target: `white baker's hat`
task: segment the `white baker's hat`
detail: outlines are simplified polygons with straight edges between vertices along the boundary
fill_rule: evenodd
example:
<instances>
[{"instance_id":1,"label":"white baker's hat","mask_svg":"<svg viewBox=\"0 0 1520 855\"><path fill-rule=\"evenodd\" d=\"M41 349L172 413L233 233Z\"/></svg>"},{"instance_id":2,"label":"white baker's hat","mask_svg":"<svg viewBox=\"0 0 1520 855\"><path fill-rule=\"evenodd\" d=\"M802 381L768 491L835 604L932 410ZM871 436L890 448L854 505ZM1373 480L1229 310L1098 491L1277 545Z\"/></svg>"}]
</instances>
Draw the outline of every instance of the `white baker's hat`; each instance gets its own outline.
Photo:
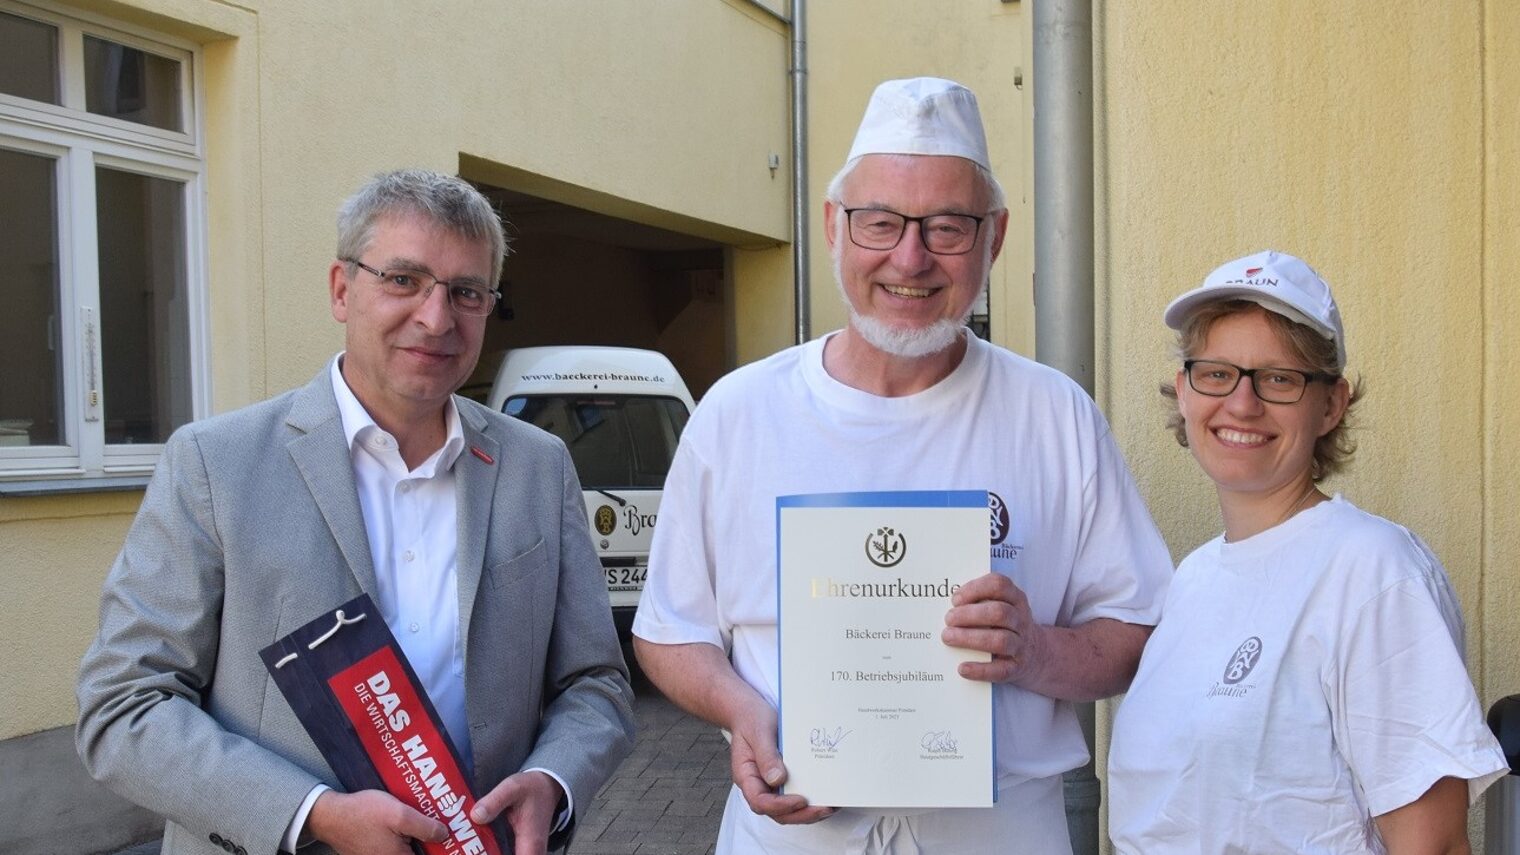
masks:
<instances>
[{"instance_id":1,"label":"white baker's hat","mask_svg":"<svg viewBox=\"0 0 1520 855\"><path fill-rule=\"evenodd\" d=\"M1346 365L1344 333L1341 317L1328 285L1310 266L1299 258L1272 250L1266 250L1222 264L1208 275L1202 285L1174 299L1164 311L1164 322L1173 329L1180 330L1191 313L1204 304L1224 300L1247 300L1312 329L1336 345L1338 370Z\"/></svg>"},{"instance_id":2,"label":"white baker's hat","mask_svg":"<svg viewBox=\"0 0 1520 855\"><path fill-rule=\"evenodd\" d=\"M970 160L990 170L986 138L975 96L969 89L953 81L930 77L883 81L873 92L846 161L868 154L898 154L956 156Z\"/></svg>"}]
</instances>

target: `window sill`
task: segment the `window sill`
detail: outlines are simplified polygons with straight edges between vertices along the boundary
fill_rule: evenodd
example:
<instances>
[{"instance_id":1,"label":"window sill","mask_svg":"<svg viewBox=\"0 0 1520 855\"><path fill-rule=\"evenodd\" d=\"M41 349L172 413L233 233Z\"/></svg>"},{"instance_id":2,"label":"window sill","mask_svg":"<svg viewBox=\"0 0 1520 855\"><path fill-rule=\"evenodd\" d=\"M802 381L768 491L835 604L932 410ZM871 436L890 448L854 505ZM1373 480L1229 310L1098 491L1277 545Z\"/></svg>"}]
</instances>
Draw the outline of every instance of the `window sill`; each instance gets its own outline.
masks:
<instances>
[{"instance_id":1,"label":"window sill","mask_svg":"<svg viewBox=\"0 0 1520 855\"><path fill-rule=\"evenodd\" d=\"M22 497L70 494L138 491L145 489L151 477L148 473L139 475L4 481L0 479L0 497Z\"/></svg>"}]
</instances>

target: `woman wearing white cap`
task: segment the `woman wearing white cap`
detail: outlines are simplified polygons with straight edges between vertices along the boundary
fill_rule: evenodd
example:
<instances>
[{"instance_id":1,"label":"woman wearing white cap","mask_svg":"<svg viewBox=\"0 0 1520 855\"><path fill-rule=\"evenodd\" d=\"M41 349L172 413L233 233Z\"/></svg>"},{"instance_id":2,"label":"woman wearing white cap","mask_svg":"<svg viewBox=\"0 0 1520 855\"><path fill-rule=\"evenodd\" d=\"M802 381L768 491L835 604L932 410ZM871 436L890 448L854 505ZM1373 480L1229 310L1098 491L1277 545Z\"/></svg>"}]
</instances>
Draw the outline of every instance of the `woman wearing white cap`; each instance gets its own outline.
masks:
<instances>
[{"instance_id":1,"label":"woman wearing white cap","mask_svg":"<svg viewBox=\"0 0 1520 855\"><path fill-rule=\"evenodd\" d=\"M1164 320L1178 332L1183 365L1167 395L1176 398L1175 432L1217 487L1224 533L1200 547L1180 564L1134 682L1115 719L1109 763L1110 832L1121 853L1468 853L1467 806L1508 768L1499 747L1485 726L1462 660L1464 625L1443 566L1414 533L1320 490L1320 480L1347 464L1353 448L1344 420L1360 393L1344 376L1344 329L1327 284L1302 260L1269 250L1228 263L1168 307Z\"/></svg>"}]
</instances>

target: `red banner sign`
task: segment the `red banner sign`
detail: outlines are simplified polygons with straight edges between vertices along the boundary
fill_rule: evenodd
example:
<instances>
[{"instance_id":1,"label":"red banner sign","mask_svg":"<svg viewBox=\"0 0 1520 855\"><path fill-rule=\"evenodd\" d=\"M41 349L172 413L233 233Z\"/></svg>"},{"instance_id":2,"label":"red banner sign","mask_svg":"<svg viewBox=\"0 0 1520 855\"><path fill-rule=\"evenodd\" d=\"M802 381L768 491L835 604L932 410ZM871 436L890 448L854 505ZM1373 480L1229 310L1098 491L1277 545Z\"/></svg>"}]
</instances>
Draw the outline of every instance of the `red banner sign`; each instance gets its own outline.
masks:
<instances>
[{"instance_id":1,"label":"red banner sign","mask_svg":"<svg viewBox=\"0 0 1520 855\"><path fill-rule=\"evenodd\" d=\"M474 801L467 781L457 765L445 737L429 718L405 671L390 647L383 647L329 678L328 685L352 724L390 794L449 827L450 837L442 843L421 843L427 855L502 855L491 832L468 819Z\"/></svg>"}]
</instances>

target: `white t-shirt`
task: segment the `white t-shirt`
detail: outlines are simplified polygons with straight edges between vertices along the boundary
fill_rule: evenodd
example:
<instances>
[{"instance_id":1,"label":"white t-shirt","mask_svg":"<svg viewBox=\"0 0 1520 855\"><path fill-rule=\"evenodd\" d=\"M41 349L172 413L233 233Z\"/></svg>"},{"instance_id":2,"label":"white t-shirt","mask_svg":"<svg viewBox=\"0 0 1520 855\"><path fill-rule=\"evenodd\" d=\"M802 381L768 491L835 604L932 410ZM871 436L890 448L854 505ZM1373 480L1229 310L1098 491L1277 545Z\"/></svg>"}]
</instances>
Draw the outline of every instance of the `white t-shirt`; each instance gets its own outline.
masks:
<instances>
[{"instance_id":1,"label":"white t-shirt","mask_svg":"<svg viewBox=\"0 0 1520 855\"><path fill-rule=\"evenodd\" d=\"M663 644L709 642L728 652L738 674L775 705L777 680L775 499L780 495L844 491L977 489L992 492L990 568L1008 575L1025 591L1037 622L1068 627L1099 618L1154 625L1171 569L1170 558L1099 411L1082 389L1059 373L972 337L963 362L944 380L915 395L886 399L840 384L823 369L824 339L794 347L729 374L709 391L686 426L667 481L652 546L650 571L632 631L645 640ZM996 688L999 785L1049 776L1080 766L1089 756L1070 704L1002 684Z\"/></svg>"},{"instance_id":2,"label":"white t-shirt","mask_svg":"<svg viewBox=\"0 0 1520 855\"><path fill-rule=\"evenodd\" d=\"M1462 659L1464 629L1459 607L1443 567L1422 541L1402 527L1363 511L1337 496L1237 544L1216 537L1181 563L1167 596L1163 619L1145 649L1138 674L1115 719L1109 763L1110 831L1120 853L1383 853L1371 818L1410 803L1445 775L1469 780L1472 799L1507 770L1501 750L1485 725Z\"/></svg>"}]
</instances>

